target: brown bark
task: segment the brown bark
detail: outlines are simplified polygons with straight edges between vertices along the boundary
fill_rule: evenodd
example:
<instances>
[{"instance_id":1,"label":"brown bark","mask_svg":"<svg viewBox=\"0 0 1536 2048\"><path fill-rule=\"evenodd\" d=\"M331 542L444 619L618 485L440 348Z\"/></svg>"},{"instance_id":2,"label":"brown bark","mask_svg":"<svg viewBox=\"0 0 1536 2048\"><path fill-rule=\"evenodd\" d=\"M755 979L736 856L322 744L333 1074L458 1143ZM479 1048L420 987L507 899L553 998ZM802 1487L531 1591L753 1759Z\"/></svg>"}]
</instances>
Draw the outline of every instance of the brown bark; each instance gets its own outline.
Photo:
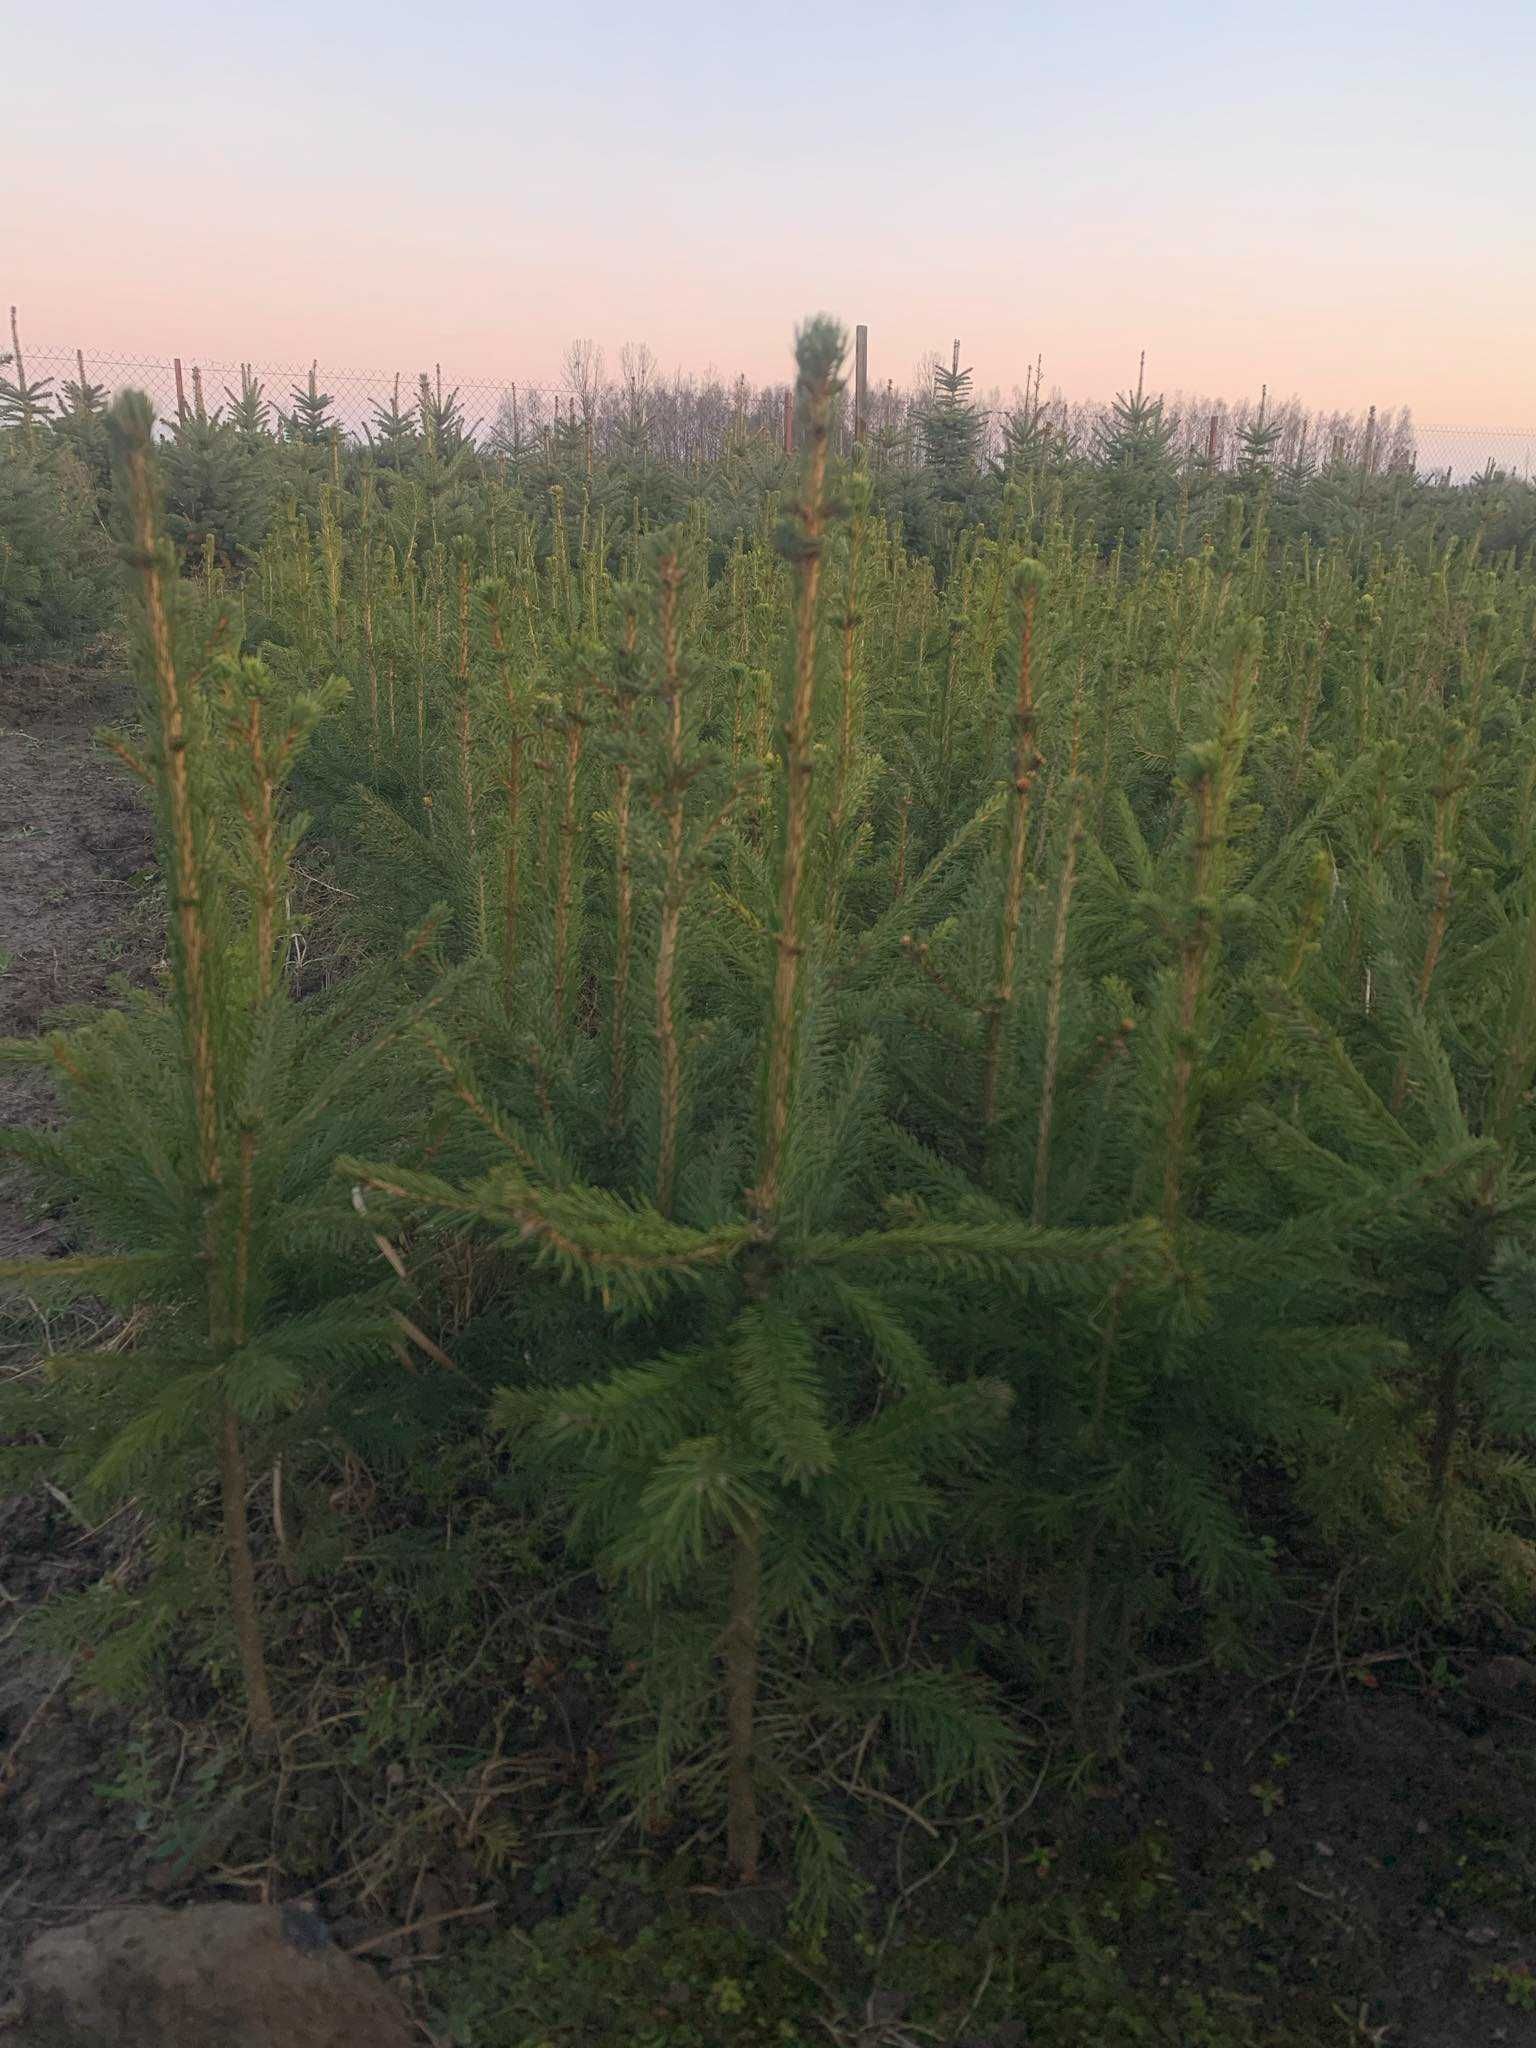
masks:
<instances>
[{"instance_id":1,"label":"brown bark","mask_svg":"<svg viewBox=\"0 0 1536 2048\"><path fill-rule=\"evenodd\" d=\"M1035 722L1032 663L1035 598L1032 592L1024 602L1017 679L1013 789L1014 794L1009 859L999 937L998 977L987 1016L982 1091L982 1122L988 1130L995 1122L1004 1028L1014 1000L1018 945L1021 924L1031 796L1039 759L1034 739Z\"/></svg>"},{"instance_id":2,"label":"brown bark","mask_svg":"<svg viewBox=\"0 0 1536 2048\"><path fill-rule=\"evenodd\" d=\"M755 1714L759 1666L759 1616L761 1585L761 1541L755 1526L738 1533L734 1544L730 1617L725 1640L727 1744L727 1856L741 1884L756 1884L761 1850L761 1822L756 1795L754 1762Z\"/></svg>"},{"instance_id":3,"label":"brown bark","mask_svg":"<svg viewBox=\"0 0 1536 2048\"><path fill-rule=\"evenodd\" d=\"M230 1583L231 1609L246 1692L248 1717L253 1743L259 1753L268 1754L276 1747L277 1732L259 1616L259 1604L246 1509L248 1476L237 1416L226 1407L221 1421L219 1455L222 1512Z\"/></svg>"}]
</instances>

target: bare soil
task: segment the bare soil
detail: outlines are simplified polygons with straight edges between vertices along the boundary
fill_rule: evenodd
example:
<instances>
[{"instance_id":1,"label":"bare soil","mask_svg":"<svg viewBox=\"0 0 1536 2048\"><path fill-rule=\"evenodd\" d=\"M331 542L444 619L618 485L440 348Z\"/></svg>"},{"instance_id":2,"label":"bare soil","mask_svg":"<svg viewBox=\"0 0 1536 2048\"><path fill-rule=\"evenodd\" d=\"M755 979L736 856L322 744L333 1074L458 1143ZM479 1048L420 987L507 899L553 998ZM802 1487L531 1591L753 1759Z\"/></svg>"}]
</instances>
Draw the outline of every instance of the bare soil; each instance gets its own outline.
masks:
<instances>
[{"instance_id":1,"label":"bare soil","mask_svg":"<svg viewBox=\"0 0 1536 2048\"><path fill-rule=\"evenodd\" d=\"M0 1037L32 1035L69 1007L108 1001L124 983L149 980L160 954L160 931L143 913L153 888L154 835L143 794L121 762L92 740L96 727L123 717L129 697L120 672L106 666L0 668ZM55 1226L30 1214L25 1195L14 1178L0 1182L0 1256L20 1256L62 1249ZM45 1122L52 1112L47 1082L35 1069L0 1066L0 1121Z\"/></svg>"},{"instance_id":2,"label":"bare soil","mask_svg":"<svg viewBox=\"0 0 1536 2048\"><path fill-rule=\"evenodd\" d=\"M86 666L0 668L0 1037L32 1035L75 1006L110 1002L125 986L152 978L160 954L151 821L141 793L126 770L91 738L97 725L124 717L130 700L119 667L105 660ZM113 1534L89 1535L62 1496L43 1490L0 1500L0 2007L15 1959L31 1936L100 1905L140 1893L148 1868L129 1811L100 1801L93 1787L117 1774L126 1733L122 1722L84 1712L69 1699L60 1662L22 1652L14 1639L20 1619L57 1592L93 1582L113 1562ZM20 1175L0 1166L0 1257L54 1256L70 1249L67 1219L42 1211ZM49 1083L37 1069L0 1064L0 1121L45 1124L56 1114ZM53 1333L21 1310L0 1323L0 1404L7 1375L31 1369Z\"/></svg>"},{"instance_id":3,"label":"bare soil","mask_svg":"<svg viewBox=\"0 0 1536 2048\"><path fill-rule=\"evenodd\" d=\"M1130 1780L1106 1827L1168 1840L1169 1907L1160 1920L1175 1933L1176 1980L1216 1985L1281 2024L1288 2010L1354 2021L1361 2041L1389 2048L1480 2048L1485 2042L1536 2048L1536 1929L1536 1663L1479 1651L1439 1658L1434 1651L1320 1671L1299 1691L1292 1681L1251 1688L1220 1681L1174 1692L1144 1714L1132 1737Z\"/></svg>"}]
</instances>

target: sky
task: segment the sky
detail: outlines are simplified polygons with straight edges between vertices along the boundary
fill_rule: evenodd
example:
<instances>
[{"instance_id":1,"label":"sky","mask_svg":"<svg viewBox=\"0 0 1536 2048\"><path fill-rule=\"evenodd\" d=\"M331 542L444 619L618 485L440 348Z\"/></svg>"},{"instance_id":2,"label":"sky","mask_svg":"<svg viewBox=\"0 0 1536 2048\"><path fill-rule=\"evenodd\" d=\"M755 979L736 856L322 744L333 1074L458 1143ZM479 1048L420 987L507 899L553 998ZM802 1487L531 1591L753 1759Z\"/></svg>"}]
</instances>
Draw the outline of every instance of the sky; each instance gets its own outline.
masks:
<instances>
[{"instance_id":1,"label":"sky","mask_svg":"<svg viewBox=\"0 0 1536 2048\"><path fill-rule=\"evenodd\" d=\"M69 8L8 8L0 104L0 299L20 304L24 341L114 355L414 370L438 360L454 376L554 380L571 340L647 343L664 368L782 377L798 318L820 309L869 325L871 381L910 382L921 358L959 338L980 389L1010 389L1043 356L1046 387L1098 399L1132 383L1144 348L1152 387L1239 399L1260 389L1322 407L1411 406L1420 422L1536 426L1536 0L1468 4L1057 0L967 6L589 0L581 7L278 0L249 11L164 0L75 0Z\"/></svg>"}]
</instances>

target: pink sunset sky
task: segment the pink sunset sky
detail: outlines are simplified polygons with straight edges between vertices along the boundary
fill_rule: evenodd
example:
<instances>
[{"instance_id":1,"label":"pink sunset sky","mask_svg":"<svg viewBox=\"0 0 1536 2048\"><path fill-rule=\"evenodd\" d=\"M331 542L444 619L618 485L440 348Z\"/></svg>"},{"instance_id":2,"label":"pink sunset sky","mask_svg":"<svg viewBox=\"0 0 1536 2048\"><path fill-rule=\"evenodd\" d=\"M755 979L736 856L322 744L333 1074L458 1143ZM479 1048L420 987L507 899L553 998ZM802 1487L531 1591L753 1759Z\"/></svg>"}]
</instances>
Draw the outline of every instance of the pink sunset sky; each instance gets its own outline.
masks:
<instances>
[{"instance_id":1,"label":"pink sunset sky","mask_svg":"<svg viewBox=\"0 0 1536 2048\"><path fill-rule=\"evenodd\" d=\"M920 358L960 337L980 387L1011 388L1042 355L1047 385L1095 398L1133 382L1142 348L1153 386L1239 398L1260 388L1325 407L1408 406L1425 422L1536 426L1535 5L1296 5L980 5L950 16L929 5L589 5L578 12L468 3L437 9L283 0L248 16L152 0L132 12L84 0L64 14L35 8L9 25L0 104L0 287L35 344L112 355L323 364L554 381L570 339L647 342L663 367L781 377L796 319L820 306L871 328L871 377L908 383Z\"/></svg>"}]
</instances>

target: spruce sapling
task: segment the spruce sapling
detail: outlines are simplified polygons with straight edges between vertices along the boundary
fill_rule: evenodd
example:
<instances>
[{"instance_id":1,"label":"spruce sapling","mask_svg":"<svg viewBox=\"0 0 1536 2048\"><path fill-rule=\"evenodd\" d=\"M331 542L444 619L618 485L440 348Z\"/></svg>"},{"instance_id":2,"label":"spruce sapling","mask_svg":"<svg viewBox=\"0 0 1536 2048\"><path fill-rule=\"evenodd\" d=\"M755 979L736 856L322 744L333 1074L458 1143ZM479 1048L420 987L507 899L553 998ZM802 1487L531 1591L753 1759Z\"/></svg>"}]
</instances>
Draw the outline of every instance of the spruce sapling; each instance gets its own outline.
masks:
<instances>
[{"instance_id":1,"label":"spruce sapling","mask_svg":"<svg viewBox=\"0 0 1536 2048\"><path fill-rule=\"evenodd\" d=\"M329 1143L378 1132L385 1093L362 1086L380 1039L347 1048L348 1031L293 1000L283 968L290 866L300 827L284 811L281 792L310 728L336 704L340 686L286 693L256 661L237 658L218 624L200 641L192 632L159 516L148 401L129 393L110 416L133 577L147 742L110 741L156 798L172 977L167 1003L141 998L132 1016L110 1011L72 1035L7 1045L6 1054L50 1067L72 1116L61 1133L9 1132L5 1142L76 1200L107 1246L97 1254L0 1266L0 1277L42 1288L92 1288L123 1306L155 1305L147 1342L117 1358L58 1358L54 1369L76 1379L117 1369L77 1448L98 1494L172 1482L194 1492L213 1467L221 1503L224 1584L254 1746L270 1752L278 1734L249 1509L252 1449L306 1404L313 1433L325 1378L389 1354L388 1288L350 1289L314 1248L346 1226L328 1169Z\"/></svg>"}]
</instances>

